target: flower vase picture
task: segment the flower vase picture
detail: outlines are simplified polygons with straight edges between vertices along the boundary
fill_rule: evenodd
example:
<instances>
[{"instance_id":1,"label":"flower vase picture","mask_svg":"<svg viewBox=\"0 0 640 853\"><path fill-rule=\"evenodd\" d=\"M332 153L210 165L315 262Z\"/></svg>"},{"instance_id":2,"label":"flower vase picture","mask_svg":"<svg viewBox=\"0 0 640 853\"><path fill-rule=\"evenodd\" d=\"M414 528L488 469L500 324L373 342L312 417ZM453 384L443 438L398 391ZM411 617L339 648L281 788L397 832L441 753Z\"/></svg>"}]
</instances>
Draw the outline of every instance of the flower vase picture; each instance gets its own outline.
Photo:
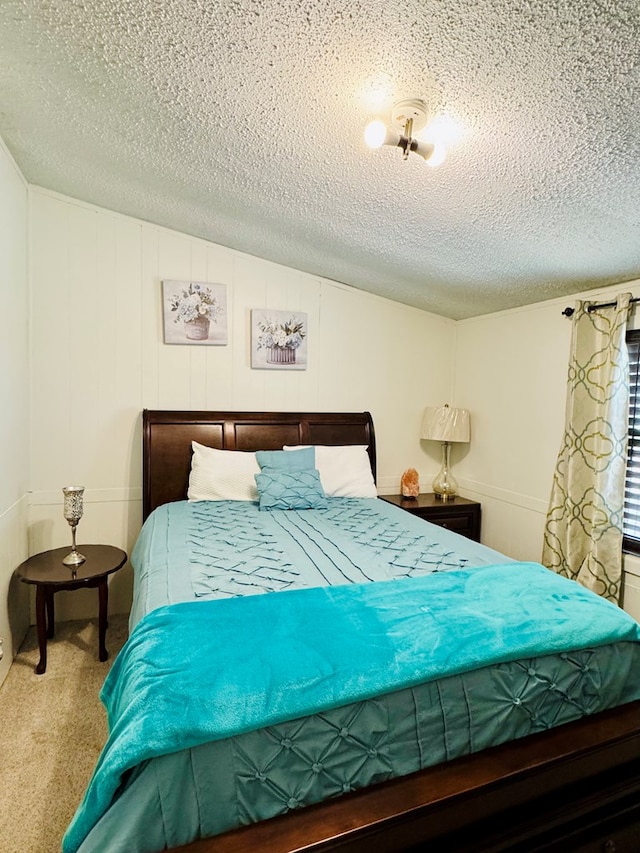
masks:
<instances>
[{"instance_id":1,"label":"flower vase picture","mask_svg":"<svg viewBox=\"0 0 640 853\"><path fill-rule=\"evenodd\" d=\"M272 311L264 309L252 309L251 314L251 367L261 369L275 369L304 370L307 366L307 314L302 312Z\"/></svg>"},{"instance_id":2,"label":"flower vase picture","mask_svg":"<svg viewBox=\"0 0 640 853\"><path fill-rule=\"evenodd\" d=\"M162 282L163 296L164 343L169 344L227 345L227 309L226 284L187 281L165 280Z\"/></svg>"}]
</instances>

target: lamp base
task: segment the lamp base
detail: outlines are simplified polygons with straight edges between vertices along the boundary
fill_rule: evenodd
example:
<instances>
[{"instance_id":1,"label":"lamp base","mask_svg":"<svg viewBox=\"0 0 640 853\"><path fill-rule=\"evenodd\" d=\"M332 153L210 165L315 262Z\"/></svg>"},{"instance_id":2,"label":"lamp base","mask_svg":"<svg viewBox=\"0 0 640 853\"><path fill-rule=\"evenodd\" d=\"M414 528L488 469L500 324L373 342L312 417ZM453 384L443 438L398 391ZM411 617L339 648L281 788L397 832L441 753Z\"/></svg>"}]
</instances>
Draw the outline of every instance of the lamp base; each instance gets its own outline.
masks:
<instances>
[{"instance_id":1,"label":"lamp base","mask_svg":"<svg viewBox=\"0 0 640 853\"><path fill-rule=\"evenodd\" d=\"M437 498L443 501L447 501L454 498L457 493L458 484L450 471L450 442L442 442L443 453L442 466L432 485L433 491Z\"/></svg>"}]
</instances>

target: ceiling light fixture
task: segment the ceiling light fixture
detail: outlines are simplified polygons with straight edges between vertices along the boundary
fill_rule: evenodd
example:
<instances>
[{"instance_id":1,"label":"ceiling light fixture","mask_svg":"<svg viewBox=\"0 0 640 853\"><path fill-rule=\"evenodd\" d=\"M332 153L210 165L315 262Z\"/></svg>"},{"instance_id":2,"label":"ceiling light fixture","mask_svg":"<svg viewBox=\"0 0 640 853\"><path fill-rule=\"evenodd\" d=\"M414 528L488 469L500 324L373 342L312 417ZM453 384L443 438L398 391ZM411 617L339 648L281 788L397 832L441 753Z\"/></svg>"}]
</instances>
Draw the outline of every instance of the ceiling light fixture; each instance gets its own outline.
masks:
<instances>
[{"instance_id":1,"label":"ceiling light fixture","mask_svg":"<svg viewBox=\"0 0 640 853\"><path fill-rule=\"evenodd\" d=\"M439 165L445 158L446 152L442 146L430 141L417 138L413 133L419 133L427 124L428 115L426 103L422 99L412 98L403 100L394 104L391 114L391 127L387 126L383 121L379 120L372 121L366 128L364 134L366 143L372 148L378 148L384 145L389 145L401 148L405 161L411 152L420 156L431 166Z\"/></svg>"}]
</instances>

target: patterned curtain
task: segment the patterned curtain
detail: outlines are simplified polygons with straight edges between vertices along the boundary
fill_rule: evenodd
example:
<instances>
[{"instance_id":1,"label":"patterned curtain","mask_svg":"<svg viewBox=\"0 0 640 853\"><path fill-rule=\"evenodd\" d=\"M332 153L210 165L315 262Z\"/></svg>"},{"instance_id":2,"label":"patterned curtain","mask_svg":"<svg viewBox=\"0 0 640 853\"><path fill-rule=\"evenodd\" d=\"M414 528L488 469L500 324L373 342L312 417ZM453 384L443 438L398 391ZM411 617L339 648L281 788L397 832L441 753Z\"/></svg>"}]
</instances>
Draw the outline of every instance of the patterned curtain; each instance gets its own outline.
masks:
<instances>
[{"instance_id":1,"label":"patterned curtain","mask_svg":"<svg viewBox=\"0 0 640 853\"><path fill-rule=\"evenodd\" d=\"M580 583L615 603L619 601L622 567L622 537L629 401L628 356L625 337L631 294L620 294L615 307L588 312L589 302L577 302L575 308L568 375L567 405L565 430L556 466L545 530L542 561L547 567Z\"/></svg>"}]
</instances>

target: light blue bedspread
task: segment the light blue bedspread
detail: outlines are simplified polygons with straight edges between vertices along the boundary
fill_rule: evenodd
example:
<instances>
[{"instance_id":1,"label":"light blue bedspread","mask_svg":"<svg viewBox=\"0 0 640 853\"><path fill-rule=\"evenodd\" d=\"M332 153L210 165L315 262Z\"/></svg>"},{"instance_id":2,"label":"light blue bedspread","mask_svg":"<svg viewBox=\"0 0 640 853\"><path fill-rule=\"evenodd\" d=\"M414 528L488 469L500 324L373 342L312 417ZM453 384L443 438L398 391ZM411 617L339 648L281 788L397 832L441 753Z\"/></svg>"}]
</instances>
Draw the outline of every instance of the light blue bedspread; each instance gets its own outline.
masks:
<instances>
[{"instance_id":1,"label":"light blue bedspread","mask_svg":"<svg viewBox=\"0 0 640 853\"><path fill-rule=\"evenodd\" d=\"M414 577L439 571L510 562L506 556L426 521L380 499L332 498L324 510L262 512L255 501L228 501L176 502L158 507L145 522L132 554L135 582L130 628L155 608L184 601L234 597L296 589Z\"/></svg>"},{"instance_id":2,"label":"light blue bedspread","mask_svg":"<svg viewBox=\"0 0 640 853\"><path fill-rule=\"evenodd\" d=\"M378 583L297 590L277 594L160 607L142 620L112 667L101 694L109 716L110 735L83 801L64 839L63 851L73 853L112 801L124 772L144 760L382 694L427 681L505 661L622 641L640 641L640 626L620 609L574 583L532 563L511 563Z\"/></svg>"}]
</instances>

